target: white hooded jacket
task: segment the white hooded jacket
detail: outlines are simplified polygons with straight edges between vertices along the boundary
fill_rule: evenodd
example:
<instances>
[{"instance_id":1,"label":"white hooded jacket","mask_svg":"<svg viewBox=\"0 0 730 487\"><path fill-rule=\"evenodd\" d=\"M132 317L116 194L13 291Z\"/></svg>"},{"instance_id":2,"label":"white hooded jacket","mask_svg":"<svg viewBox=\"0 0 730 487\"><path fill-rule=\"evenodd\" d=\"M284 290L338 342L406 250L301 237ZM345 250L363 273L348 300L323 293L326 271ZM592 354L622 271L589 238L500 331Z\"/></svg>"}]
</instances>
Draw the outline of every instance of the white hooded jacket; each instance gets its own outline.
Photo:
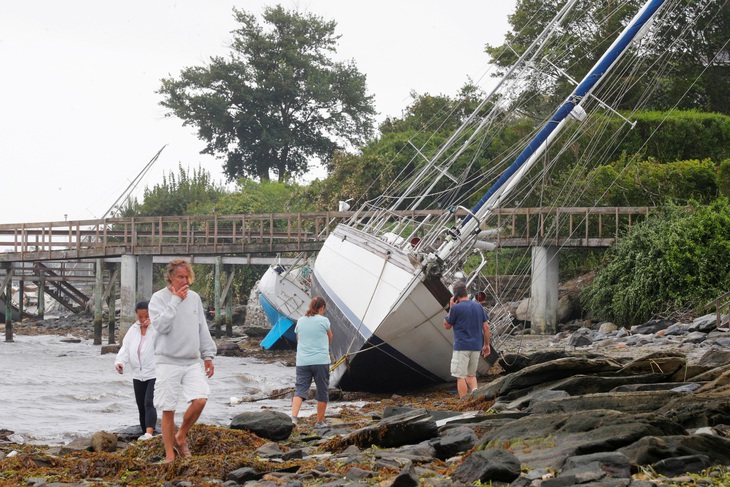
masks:
<instances>
[{"instance_id":1,"label":"white hooded jacket","mask_svg":"<svg viewBox=\"0 0 730 487\"><path fill-rule=\"evenodd\" d=\"M139 322L132 325L124 337L122 345L116 357L115 364L129 365L131 367L133 378L142 381L146 381L155 378L155 342L157 333L151 324L148 326L140 354L137 353L142 336Z\"/></svg>"}]
</instances>

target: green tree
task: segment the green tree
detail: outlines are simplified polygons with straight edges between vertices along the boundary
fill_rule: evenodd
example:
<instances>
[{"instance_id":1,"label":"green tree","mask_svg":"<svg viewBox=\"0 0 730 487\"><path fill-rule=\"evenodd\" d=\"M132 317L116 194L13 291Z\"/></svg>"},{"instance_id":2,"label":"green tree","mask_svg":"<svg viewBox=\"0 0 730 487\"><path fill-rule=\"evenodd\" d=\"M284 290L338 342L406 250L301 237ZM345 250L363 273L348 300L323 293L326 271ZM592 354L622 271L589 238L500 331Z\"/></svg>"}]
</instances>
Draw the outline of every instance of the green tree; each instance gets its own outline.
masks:
<instances>
[{"instance_id":1,"label":"green tree","mask_svg":"<svg viewBox=\"0 0 730 487\"><path fill-rule=\"evenodd\" d=\"M211 213L219 199L227 193L224 186L215 182L209 172L199 167L197 170L186 170L180 164L177 177L171 170L168 175L163 175L163 181L152 188L145 188L142 203L138 202L135 198L128 202L122 210L122 216L126 217L137 216L162 216L204 214Z\"/></svg>"},{"instance_id":2,"label":"green tree","mask_svg":"<svg viewBox=\"0 0 730 487\"><path fill-rule=\"evenodd\" d=\"M633 228L630 234L609 250L605 265L599 269L591 286L584 291L581 300L596 318L612 320L623 326L639 324L653 317L670 315L674 312L705 312L704 305L727 291L730 283L730 205L727 199L722 198L705 207L698 207L693 211L677 207L667 208L664 214L652 217Z\"/></svg>"},{"instance_id":3,"label":"green tree","mask_svg":"<svg viewBox=\"0 0 730 487\"><path fill-rule=\"evenodd\" d=\"M298 185L287 183L268 181L259 182L249 179L243 178L238 181L236 190L227 194L221 198L217 206L217 211L222 214L269 213L276 213L298 211L290 206L291 197Z\"/></svg>"},{"instance_id":4,"label":"green tree","mask_svg":"<svg viewBox=\"0 0 730 487\"><path fill-rule=\"evenodd\" d=\"M273 171L280 182L307 172L310 162L315 158L329 165L335 151L363 143L371 134L374 114L373 99L366 91L366 77L357 70L354 62L336 62L328 57L336 51L335 23L313 15L302 14L278 6L265 8L263 16L264 25L259 25L254 15L234 8L234 15L240 26L235 30L229 58L212 57L208 66L185 68L178 78L164 78L159 93L165 97L161 104L171 111L166 115L181 118L184 124L197 127L199 136L207 145L203 152L224 158L224 172L231 181L245 175L267 181Z\"/></svg>"},{"instance_id":5,"label":"green tree","mask_svg":"<svg viewBox=\"0 0 730 487\"><path fill-rule=\"evenodd\" d=\"M649 79L634 78L634 88L625 98L622 107L633 107L648 82L652 88L650 97L646 102L646 108L665 110L672 108L677 100L681 97L680 108L693 108L730 114L730 99L727 95L730 85L730 68L726 43L730 35L730 10L725 2L716 2L712 0L681 0L680 7L669 9L669 21L661 23L661 31L652 39L652 43L642 43L641 48L647 64L657 63L664 67L662 73ZM558 41L546 48L543 57L575 79L581 79L645 1L629 0L624 2L579 2L568 15L568 20L558 27ZM503 74L543 31L548 23L565 4L567 0L520 0L509 20L512 28L501 45L486 45L485 50L501 69L497 75ZM543 77L537 76L531 95L535 97L534 110L539 111L546 99L552 99L547 106L553 106L574 88L566 76L555 76L555 70L545 64Z\"/></svg>"}]
</instances>

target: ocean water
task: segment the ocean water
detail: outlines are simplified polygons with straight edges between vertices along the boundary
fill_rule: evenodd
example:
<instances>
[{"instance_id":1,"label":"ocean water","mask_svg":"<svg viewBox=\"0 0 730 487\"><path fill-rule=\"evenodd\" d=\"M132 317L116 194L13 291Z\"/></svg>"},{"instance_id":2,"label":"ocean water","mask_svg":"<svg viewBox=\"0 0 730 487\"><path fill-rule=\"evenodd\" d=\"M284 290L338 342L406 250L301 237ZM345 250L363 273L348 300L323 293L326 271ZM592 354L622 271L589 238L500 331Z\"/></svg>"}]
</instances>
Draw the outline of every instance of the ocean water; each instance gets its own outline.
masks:
<instances>
[{"instance_id":1,"label":"ocean water","mask_svg":"<svg viewBox=\"0 0 730 487\"><path fill-rule=\"evenodd\" d=\"M23 437L26 442L54 445L67 443L73 439L86 436L100 430L113 431L138 424L138 414L134 397L131 373L119 374L114 369L115 354L101 355L99 346L94 346L91 340L83 340L79 343L65 343L60 336L32 336L16 335L13 342L0 341L0 429L8 429ZM228 426L233 416L245 411L257 411L263 408L290 413L291 398L268 399L273 391L294 387L295 369L276 363L263 363L254 359L235 357L216 357L215 362L215 374L210 380L211 395L198 423ZM302 416L314 415L316 403L307 400L302 409ZM181 402L175 415L178 426L186 405ZM261 399L237 403L231 398Z\"/></svg>"}]
</instances>

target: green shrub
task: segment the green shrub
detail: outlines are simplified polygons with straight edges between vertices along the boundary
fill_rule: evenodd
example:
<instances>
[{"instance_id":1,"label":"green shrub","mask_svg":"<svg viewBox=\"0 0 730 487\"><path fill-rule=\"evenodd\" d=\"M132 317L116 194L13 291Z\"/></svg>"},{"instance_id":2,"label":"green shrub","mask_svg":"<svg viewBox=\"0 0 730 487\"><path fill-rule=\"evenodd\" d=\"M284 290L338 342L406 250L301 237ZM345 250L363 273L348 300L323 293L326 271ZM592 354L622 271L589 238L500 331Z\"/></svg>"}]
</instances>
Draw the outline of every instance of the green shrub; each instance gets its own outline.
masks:
<instances>
[{"instance_id":1,"label":"green shrub","mask_svg":"<svg viewBox=\"0 0 730 487\"><path fill-rule=\"evenodd\" d=\"M730 206L724 197L707 206L694 209L668 207L664 211L633 227L630 234L607 252L605 265L597 273L593 284L584 291L581 300L594 317L611 320L622 326L632 326L658 316L668 316L677 311L705 312L704 305L730 289Z\"/></svg>"}]
</instances>

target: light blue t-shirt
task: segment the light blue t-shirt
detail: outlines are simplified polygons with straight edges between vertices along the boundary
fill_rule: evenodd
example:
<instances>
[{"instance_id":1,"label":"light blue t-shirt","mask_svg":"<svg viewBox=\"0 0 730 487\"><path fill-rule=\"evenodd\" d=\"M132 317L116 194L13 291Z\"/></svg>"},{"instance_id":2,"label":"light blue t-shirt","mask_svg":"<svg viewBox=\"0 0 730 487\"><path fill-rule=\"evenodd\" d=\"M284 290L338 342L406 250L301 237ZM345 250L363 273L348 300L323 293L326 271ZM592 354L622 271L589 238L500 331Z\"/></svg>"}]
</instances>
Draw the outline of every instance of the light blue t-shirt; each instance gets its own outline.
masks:
<instances>
[{"instance_id":1,"label":"light blue t-shirt","mask_svg":"<svg viewBox=\"0 0 730 487\"><path fill-rule=\"evenodd\" d=\"M317 365L326 365L330 364L329 346L329 340L327 332L330 328L330 324L329 319L321 315L316 315L312 316L305 316L298 319L295 329L297 339L296 366Z\"/></svg>"}]
</instances>

